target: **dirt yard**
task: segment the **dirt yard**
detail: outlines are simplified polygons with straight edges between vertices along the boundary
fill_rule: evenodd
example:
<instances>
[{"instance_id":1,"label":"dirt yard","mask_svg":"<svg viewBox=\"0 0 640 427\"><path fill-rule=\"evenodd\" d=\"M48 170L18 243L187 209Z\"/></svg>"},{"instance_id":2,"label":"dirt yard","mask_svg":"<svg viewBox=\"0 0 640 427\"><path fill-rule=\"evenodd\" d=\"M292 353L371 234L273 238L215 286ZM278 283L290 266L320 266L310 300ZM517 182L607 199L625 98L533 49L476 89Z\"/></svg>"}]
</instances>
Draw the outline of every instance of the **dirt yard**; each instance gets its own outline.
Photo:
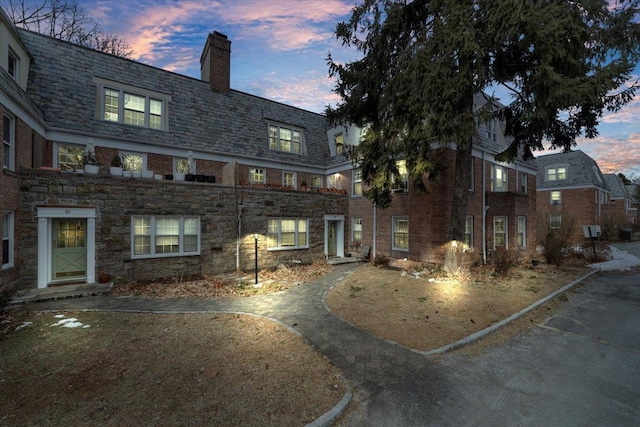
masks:
<instances>
[{"instance_id":1,"label":"dirt yard","mask_svg":"<svg viewBox=\"0 0 640 427\"><path fill-rule=\"evenodd\" d=\"M489 269L478 269L475 274L467 274L457 278L431 273L413 274L399 270L368 265L364 267L331 290L327 296L326 302L333 313L376 335L396 342L410 348L423 351L431 350L454 342L510 316L588 272L587 268L578 266L557 268L553 266L541 265L534 268L515 268L505 277L497 276Z\"/></svg>"}]
</instances>

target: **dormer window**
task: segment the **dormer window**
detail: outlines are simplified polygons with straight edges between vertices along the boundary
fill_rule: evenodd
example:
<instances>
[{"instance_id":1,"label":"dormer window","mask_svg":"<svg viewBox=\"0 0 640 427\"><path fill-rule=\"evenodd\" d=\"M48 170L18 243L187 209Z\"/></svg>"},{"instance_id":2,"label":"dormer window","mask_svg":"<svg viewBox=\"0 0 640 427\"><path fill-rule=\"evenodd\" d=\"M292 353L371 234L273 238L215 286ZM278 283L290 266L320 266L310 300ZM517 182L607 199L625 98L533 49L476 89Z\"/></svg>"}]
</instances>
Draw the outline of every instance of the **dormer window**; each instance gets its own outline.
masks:
<instances>
[{"instance_id":1,"label":"dormer window","mask_svg":"<svg viewBox=\"0 0 640 427\"><path fill-rule=\"evenodd\" d=\"M98 87L98 117L103 120L141 127L163 130L168 130L167 107L171 97L167 95L97 78L93 78Z\"/></svg>"},{"instance_id":2,"label":"dormer window","mask_svg":"<svg viewBox=\"0 0 640 427\"><path fill-rule=\"evenodd\" d=\"M487 138L492 141L496 141L496 132L497 124L496 120L491 120L487 122L486 121L485 128L486 128Z\"/></svg>"},{"instance_id":3,"label":"dormer window","mask_svg":"<svg viewBox=\"0 0 640 427\"><path fill-rule=\"evenodd\" d=\"M547 181L550 181L563 180L567 178L567 168L564 166L558 166L556 167L551 167L547 168L546 173L546 177Z\"/></svg>"},{"instance_id":4,"label":"dormer window","mask_svg":"<svg viewBox=\"0 0 640 427\"><path fill-rule=\"evenodd\" d=\"M340 155L344 153L344 141L343 134L342 133L335 135L334 140L334 142L336 155Z\"/></svg>"},{"instance_id":5,"label":"dormer window","mask_svg":"<svg viewBox=\"0 0 640 427\"><path fill-rule=\"evenodd\" d=\"M7 65L8 65L7 69L8 73L13 79L17 81L18 80L19 68L19 60L17 55L10 50L9 49L8 56L8 61Z\"/></svg>"},{"instance_id":6,"label":"dormer window","mask_svg":"<svg viewBox=\"0 0 640 427\"><path fill-rule=\"evenodd\" d=\"M302 151L303 134L301 130L277 125L269 125L269 148L272 150L295 153L299 155Z\"/></svg>"},{"instance_id":7,"label":"dormer window","mask_svg":"<svg viewBox=\"0 0 640 427\"><path fill-rule=\"evenodd\" d=\"M408 188L408 172L406 164L406 160L399 160L395 162L398 170L398 176L394 177L394 183L392 188L396 191L406 191Z\"/></svg>"}]
</instances>

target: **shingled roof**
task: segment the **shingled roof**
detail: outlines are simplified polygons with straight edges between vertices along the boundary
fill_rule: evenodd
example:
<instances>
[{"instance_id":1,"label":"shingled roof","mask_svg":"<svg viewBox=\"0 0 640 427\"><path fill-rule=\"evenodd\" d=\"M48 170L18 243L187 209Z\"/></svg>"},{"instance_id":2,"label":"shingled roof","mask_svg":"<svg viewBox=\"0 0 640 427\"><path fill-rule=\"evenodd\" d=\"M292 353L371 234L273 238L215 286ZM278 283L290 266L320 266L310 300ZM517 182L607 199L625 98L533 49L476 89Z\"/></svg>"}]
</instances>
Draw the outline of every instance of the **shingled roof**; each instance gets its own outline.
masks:
<instances>
[{"instance_id":1,"label":"shingled roof","mask_svg":"<svg viewBox=\"0 0 640 427\"><path fill-rule=\"evenodd\" d=\"M631 199L631 198L622 180L618 175L614 174L604 174L604 178L606 183L608 187L611 192L611 199Z\"/></svg>"},{"instance_id":2,"label":"shingled roof","mask_svg":"<svg viewBox=\"0 0 640 427\"><path fill-rule=\"evenodd\" d=\"M234 90L224 94L211 90L207 82L72 44L23 29L18 29L21 40L33 56L29 78L28 95L44 112L46 123L51 129L87 135L95 134L105 138L227 155L313 166L324 167L331 161L326 133L327 125L326 116ZM97 92L95 78L108 80L171 96L168 106L168 130L158 130L109 122L95 117ZM304 133L304 152L300 154L269 150L267 127L269 122L300 128Z\"/></svg>"},{"instance_id":3,"label":"shingled roof","mask_svg":"<svg viewBox=\"0 0 640 427\"><path fill-rule=\"evenodd\" d=\"M577 187L596 187L604 190L608 190L604 177L595 161L582 151L578 150L564 153L559 153L540 156L535 159L535 163L538 169L537 176L537 190L546 190L558 188ZM546 172L549 167L567 167L566 179L550 181L546 181Z\"/></svg>"}]
</instances>

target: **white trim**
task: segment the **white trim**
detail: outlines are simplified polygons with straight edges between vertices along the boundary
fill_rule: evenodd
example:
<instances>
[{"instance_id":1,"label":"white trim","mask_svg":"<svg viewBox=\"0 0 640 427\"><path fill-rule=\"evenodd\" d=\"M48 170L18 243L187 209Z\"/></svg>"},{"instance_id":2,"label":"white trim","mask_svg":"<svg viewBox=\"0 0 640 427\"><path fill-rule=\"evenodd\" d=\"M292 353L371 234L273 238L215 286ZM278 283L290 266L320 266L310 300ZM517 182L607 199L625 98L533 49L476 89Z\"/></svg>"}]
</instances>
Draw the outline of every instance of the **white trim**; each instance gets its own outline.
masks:
<instances>
[{"instance_id":1,"label":"white trim","mask_svg":"<svg viewBox=\"0 0 640 427\"><path fill-rule=\"evenodd\" d=\"M324 254L326 259L328 257L329 239L329 222L336 222L336 257L344 257L344 230L345 216L341 214L324 214Z\"/></svg>"},{"instance_id":2,"label":"white trim","mask_svg":"<svg viewBox=\"0 0 640 427\"><path fill-rule=\"evenodd\" d=\"M95 283L96 255L96 246L95 242L96 230L96 208L82 208L74 206L54 206L50 207L42 206L37 207L38 229L38 259L37 278L38 288L45 288L53 281L52 260L53 218L75 218L87 220L86 246L87 256L87 260L86 283Z\"/></svg>"},{"instance_id":3,"label":"white trim","mask_svg":"<svg viewBox=\"0 0 640 427\"><path fill-rule=\"evenodd\" d=\"M15 243L15 236L14 232L15 228L15 212L11 211L3 211L2 239L4 242L4 216L7 215L8 219L8 261L6 264L2 264L2 270L8 269L14 267L15 263L14 257Z\"/></svg>"},{"instance_id":4,"label":"white trim","mask_svg":"<svg viewBox=\"0 0 640 427\"><path fill-rule=\"evenodd\" d=\"M409 226L409 217L405 215L399 215L397 216L392 216L391 239L391 247L393 251L409 252L409 246L410 242L409 239L410 235ZM406 220L407 224L407 248L399 247L395 247L395 238L396 220Z\"/></svg>"},{"instance_id":5,"label":"white trim","mask_svg":"<svg viewBox=\"0 0 640 427\"><path fill-rule=\"evenodd\" d=\"M493 247L494 251L497 248L496 243L496 219L500 218L504 219L504 248L507 249L509 248L508 231L508 217L503 215L493 216Z\"/></svg>"}]
</instances>

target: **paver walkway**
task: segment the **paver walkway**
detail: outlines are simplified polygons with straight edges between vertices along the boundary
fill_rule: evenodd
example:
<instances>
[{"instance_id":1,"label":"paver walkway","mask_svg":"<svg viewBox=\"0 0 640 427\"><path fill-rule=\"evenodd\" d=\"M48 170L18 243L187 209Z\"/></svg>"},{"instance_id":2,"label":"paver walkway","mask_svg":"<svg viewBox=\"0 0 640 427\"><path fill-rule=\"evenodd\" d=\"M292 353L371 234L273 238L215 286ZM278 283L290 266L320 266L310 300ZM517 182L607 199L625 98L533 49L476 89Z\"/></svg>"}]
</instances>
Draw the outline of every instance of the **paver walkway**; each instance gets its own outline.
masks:
<instances>
[{"instance_id":1,"label":"paver walkway","mask_svg":"<svg viewBox=\"0 0 640 427\"><path fill-rule=\"evenodd\" d=\"M256 314L277 320L296 330L345 373L346 378L353 384L365 384L374 389L384 387L425 367L429 363L428 358L397 345L385 341L355 327L330 313L323 304L323 296L328 289L356 270L361 264L336 265L328 274L314 281L301 286L277 293L253 297L213 300L175 300L114 296L109 295L64 299L23 305L16 308L22 311L77 310L174 313L213 312L232 312Z\"/></svg>"}]
</instances>

